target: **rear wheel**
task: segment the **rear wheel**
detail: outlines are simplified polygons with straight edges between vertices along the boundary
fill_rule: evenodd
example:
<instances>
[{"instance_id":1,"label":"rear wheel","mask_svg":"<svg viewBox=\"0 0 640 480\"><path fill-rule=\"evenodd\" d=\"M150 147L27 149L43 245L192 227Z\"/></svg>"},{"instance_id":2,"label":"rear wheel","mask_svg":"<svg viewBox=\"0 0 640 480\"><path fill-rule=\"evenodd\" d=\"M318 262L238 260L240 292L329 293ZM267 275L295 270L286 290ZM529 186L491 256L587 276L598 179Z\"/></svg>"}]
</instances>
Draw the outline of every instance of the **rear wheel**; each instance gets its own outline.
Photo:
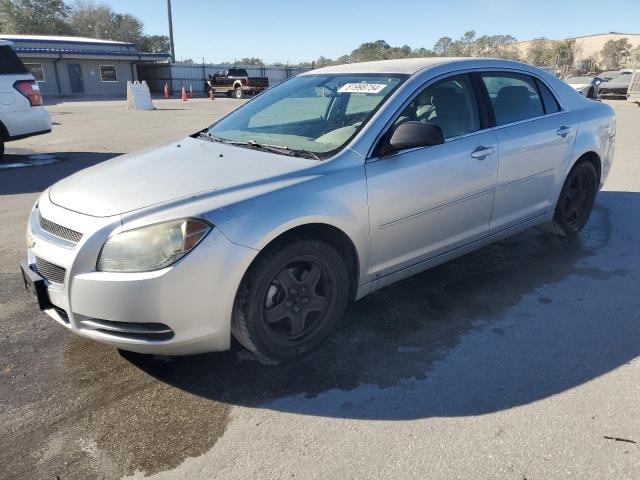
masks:
<instances>
[{"instance_id":1,"label":"rear wheel","mask_svg":"<svg viewBox=\"0 0 640 480\"><path fill-rule=\"evenodd\" d=\"M552 222L545 227L552 233L564 236L572 236L578 233L588 221L593 208L598 187L598 179L595 169L591 163L584 161L574 166L567 178L560 194Z\"/></svg>"},{"instance_id":2,"label":"rear wheel","mask_svg":"<svg viewBox=\"0 0 640 480\"><path fill-rule=\"evenodd\" d=\"M244 97L244 93L241 87L237 87L235 90L235 98L237 99L241 99Z\"/></svg>"},{"instance_id":3,"label":"rear wheel","mask_svg":"<svg viewBox=\"0 0 640 480\"><path fill-rule=\"evenodd\" d=\"M349 290L347 269L340 255L328 244L313 240L300 240L264 252L246 274L236 297L232 321L232 334L243 346L263 357L275 361L281 361L307 352L318 346L331 332L342 316L347 304Z\"/></svg>"}]
</instances>

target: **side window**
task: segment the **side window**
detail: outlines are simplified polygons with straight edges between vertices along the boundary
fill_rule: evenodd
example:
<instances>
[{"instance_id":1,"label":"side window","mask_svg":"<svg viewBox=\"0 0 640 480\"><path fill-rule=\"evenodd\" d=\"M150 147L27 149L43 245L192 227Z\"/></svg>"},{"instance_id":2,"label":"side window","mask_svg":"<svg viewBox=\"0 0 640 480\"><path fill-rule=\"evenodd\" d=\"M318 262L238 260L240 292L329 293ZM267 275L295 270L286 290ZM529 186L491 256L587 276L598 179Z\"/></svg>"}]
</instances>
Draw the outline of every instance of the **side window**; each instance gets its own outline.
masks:
<instances>
[{"instance_id":1,"label":"side window","mask_svg":"<svg viewBox=\"0 0 640 480\"><path fill-rule=\"evenodd\" d=\"M560 107L555 97L544 83L538 80L536 80L539 90L541 94L545 112L546 114L555 113L560 111Z\"/></svg>"},{"instance_id":2,"label":"side window","mask_svg":"<svg viewBox=\"0 0 640 480\"><path fill-rule=\"evenodd\" d=\"M479 130L480 126L479 113L472 83L468 75L458 75L440 81L425 88L403 111L395 122L395 126L408 121L417 121L434 124L441 128L446 139Z\"/></svg>"},{"instance_id":3,"label":"side window","mask_svg":"<svg viewBox=\"0 0 640 480\"><path fill-rule=\"evenodd\" d=\"M482 75L483 82L486 88L492 103L497 126L544 115L544 110L534 78L524 74L508 73L488 73Z\"/></svg>"}]
</instances>

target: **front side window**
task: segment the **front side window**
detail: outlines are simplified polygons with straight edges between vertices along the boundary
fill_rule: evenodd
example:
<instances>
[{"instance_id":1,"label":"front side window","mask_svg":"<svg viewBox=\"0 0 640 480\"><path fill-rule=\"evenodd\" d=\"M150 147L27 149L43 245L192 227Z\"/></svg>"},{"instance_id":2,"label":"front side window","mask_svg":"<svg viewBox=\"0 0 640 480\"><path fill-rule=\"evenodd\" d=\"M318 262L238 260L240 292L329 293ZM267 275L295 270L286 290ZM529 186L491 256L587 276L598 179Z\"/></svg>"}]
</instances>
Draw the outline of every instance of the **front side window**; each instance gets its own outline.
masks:
<instances>
[{"instance_id":1,"label":"front side window","mask_svg":"<svg viewBox=\"0 0 640 480\"><path fill-rule=\"evenodd\" d=\"M115 65L101 65L100 67L101 81L106 82L117 82L117 73Z\"/></svg>"},{"instance_id":2,"label":"front side window","mask_svg":"<svg viewBox=\"0 0 640 480\"><path fill-rule=\"evenodd\" d=\"M543 106L534 79L528 75L513 73L489 73L481 75L493 106L497 126L540 116L544 114Z\"/></svg>"},{"instance_id":3,"label":"front side window","mask_svg":"<svg viewBox=\"0 0 640 480\"><path fill-rule=\"evenodd\" d=\"M29 70L34 77L37 82L44 82L45 80L43 71L42 64L36 63L24 63L25 67Z\"/></svg>"},{"instance_id":4,"label":"front side window","mask_svg":"<svg viewBox=\"0 0 640 480\"><path fill-rule=\"evenodd\" d=\"M262 145L290 152L301 151L310 152L320 158L326 158L342 148L371 117L375 111L404 80L407 75L343 74L326 74L322 75L302 75L280 84L260 95L209 128L208 134L219 141L258 148Z\"/></svg>"},{"instance_id":5,"label":"front side window","mask_svg":"<svg viewBox=\"0 0 640 480\"><path fill-rule=\"evenodd\" d=\"M393 125L396 126L407 121L416 121L434 124L441 128L446 139L480 130L480 123L477 105L472 84L468 75L459 75L438 82L425 88L402 112Z\"/></svg>"}]
</instances>

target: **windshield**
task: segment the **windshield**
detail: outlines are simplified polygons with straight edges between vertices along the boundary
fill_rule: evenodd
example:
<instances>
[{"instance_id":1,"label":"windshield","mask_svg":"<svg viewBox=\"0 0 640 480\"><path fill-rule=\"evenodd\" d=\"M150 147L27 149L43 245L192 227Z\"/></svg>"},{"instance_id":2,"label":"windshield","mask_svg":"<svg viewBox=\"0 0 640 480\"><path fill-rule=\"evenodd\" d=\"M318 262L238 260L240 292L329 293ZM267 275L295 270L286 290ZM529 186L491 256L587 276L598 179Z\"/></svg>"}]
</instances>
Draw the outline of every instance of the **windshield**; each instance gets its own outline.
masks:
<instances>
[{"instance_id":1,"label":"windshield","mask_svg":"<svg viewBox=\"0 0 640 480\"><path fill-rule=\"evenodd\" d=\"M406 75L384 75L364 74L334 75L302 75L285 82L267 91L210 127L207 135L215 140L254 148L267 147L276 153L296 155L305 153L314 158L327 158L343 147L368 120L374 112L406 77Z\"/></svg>"},{"instance_id":2,"label":"windshield","mask_svg":"<svg viewBox=\"0 0 640 480\"><path fill-rule=\"evenodd\" d=\"M592 82L593 81L593 77L573 77L566 80L566 82L570 84L588 84Z\"/></svg>"}]
</instances>

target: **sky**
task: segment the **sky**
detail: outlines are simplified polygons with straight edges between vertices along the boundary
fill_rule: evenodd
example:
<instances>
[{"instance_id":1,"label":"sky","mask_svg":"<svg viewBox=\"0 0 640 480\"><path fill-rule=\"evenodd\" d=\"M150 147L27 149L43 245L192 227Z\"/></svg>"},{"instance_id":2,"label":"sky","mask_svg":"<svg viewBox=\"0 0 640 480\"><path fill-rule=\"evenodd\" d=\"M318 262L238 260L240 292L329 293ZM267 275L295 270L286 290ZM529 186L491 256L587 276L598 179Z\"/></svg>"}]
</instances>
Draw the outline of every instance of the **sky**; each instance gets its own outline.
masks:
<instances>
[{"instance_id":1,"label":"sky","mask_svg":"<svg viewBox=\"0 0 640 480\"><path fill-rule=\"evenodd\" d=\"M381 39L393 46L409 45L413 48L431 48L439 37L448 36L456 39L469 30L475 30L477 35L510 34L522 41L543 36L552 39L609 32L640 33L640 0L426 0L367 0L318 0L314 1L254 0L231 1L191 0L172 0L175 50L177 58L192 58L197 61L215 62L230 61L244 57L258 57L268 62L291 62L309 61L322 56L333 58L349 53L362 43ZM166 0L96 0L111 6L116 12L133 14L143 21L148 34L168 34Z\"/></svg>"}]
</instances>

